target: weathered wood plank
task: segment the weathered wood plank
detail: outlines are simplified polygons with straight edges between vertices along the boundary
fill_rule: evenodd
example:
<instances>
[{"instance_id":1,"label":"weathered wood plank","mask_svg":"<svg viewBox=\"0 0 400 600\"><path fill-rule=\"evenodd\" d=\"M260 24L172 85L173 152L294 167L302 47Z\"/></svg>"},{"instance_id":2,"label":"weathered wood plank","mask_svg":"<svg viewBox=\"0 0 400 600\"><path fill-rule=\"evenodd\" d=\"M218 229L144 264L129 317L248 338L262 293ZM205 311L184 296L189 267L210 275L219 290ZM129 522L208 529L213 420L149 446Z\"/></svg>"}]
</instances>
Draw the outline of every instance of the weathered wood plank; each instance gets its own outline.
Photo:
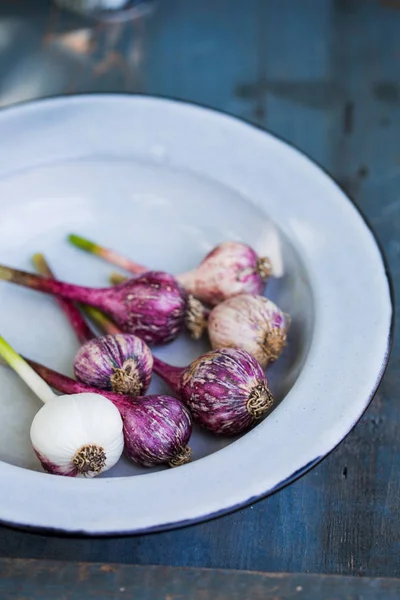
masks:
<instances>
[{"instance_id":1,"label":"weathered wood plank","mask_svg":"<svg viewBox=\"0 0 400 600\"><path fill-rule=\"evenodd\" d=\"M400 103L391 101L390 91L395 90L400 78L399 45L400 11L369 0L362 3L342 1L335 3L335 10L332 16L333 46L331 61L332 76L336 82L340 82L340 93L332 115L330 170L369 218L385 250L392 273L396 275L394 282L398 311L399 271L399 247L400 213L397 201L400 179L398 130L400 126ZM326 469L321 468L322 483L325 491L325 515L318 536L323 542L325 561L322 569L331 572L358 574L366 573L400 575L400 535L398 519L398 500L400 492L400 481L397 473L400 463L400 409L397 399L400 382L398 366L400 347L398 337L394 341L393 355L387 374L373 403L355 430L336 451Z\"/></svg>"},{"instance_id":2,"label":"weathered wood plank","mask_svg":"<svg viewBox=\"0 0 400 600\"><path fill-rule=\"evenodd\" d=\"M139 598L143 600L223 600L293 600L336 600L340 597L349 600L397 600L400 593L400 580L390 579L349 578L333 576L275 573L256 573L207 569L188 569L150 566L144 567L113 564L63 563L48 561L1 559L0 564L0 592L2 600L88 600L108 600L128 598Z\"/></svg>"}]
</instances>

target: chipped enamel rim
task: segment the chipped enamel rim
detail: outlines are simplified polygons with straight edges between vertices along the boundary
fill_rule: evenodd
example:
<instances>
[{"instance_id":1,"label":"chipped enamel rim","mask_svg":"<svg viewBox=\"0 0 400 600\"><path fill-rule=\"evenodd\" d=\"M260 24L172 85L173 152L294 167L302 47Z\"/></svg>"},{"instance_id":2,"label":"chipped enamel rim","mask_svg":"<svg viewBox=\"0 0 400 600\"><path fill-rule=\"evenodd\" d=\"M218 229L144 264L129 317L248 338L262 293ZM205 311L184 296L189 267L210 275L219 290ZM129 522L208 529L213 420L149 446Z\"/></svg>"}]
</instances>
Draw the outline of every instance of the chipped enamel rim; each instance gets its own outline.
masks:
<instances>
[{"instance_id":1,"label":"chipped enamel rim","mask_svg":"<svg viewBox=\"0 0 400 600\"><path fill-rule=\"evenodd\" d=\"M89 95L51 99L30 103L0 111L0 176L23 168L94 155L113 158L149 154L149 139L165 147L171 160L182 168L188 168L234 188L243 189L290 237L308 270L315 300L315 328L310 350L302 371L293 387L271 416L244 437L222 450L178 469L130 477L89 480L63 478L27 470L0 462L0 478L7 483L7 495L0 497L0 521L14 526L83 535L113 535L153 531L190 524L232 511L271 493L304 473L330 452L354 426L370 402L384 373L390 351L392 318L391 291L384 260L371 231L351 201L324 171L299 151L272 135L222 113L181 102L142 96L106 95ZM279 191L285 202L267 202L265 189L269 184ZM135 135L125 132L128 121ZM259 460L261 456L274 458L268 461Z\"/></svg>"}]
</instances>

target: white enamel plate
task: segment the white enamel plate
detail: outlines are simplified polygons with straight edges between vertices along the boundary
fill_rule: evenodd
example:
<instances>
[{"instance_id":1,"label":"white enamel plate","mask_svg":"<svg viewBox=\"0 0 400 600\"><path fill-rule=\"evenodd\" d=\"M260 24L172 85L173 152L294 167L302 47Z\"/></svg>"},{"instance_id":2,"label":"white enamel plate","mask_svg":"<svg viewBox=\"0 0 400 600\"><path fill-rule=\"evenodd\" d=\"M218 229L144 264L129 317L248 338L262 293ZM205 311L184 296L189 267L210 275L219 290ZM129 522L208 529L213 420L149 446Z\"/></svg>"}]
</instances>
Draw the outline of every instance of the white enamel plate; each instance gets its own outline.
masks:
<instances>
[{"instance_id":1,"label":"white enamel plate","mask_svg":"<svg viewBox=\"0 0 400 600\"><path fill-rule=\"evenodd\" d=\"M272 136L231 117L183 103L153 98L105 95L61 98L23 105L0 113L0 263L32 270L30 256L42 250L61 280L104 287L112 267L67 245L65 237L72 231L122 252L143 264L175 273L193 268L212 247L224 240L242 240L272 258L276 277L266 287L266 293L293 317L288 343L282 358L268 371L272 391L280 402L273 413L249 433L236 440L221 439L196 429L191 441L194 461L176 469L145 470L122 460L113 470L94 480L65 478L44 474L30 446L28 427L40 404L13 372L0 366L0 480L0 521L18 526L87 534L117 534L157 530L194 522L227 512L272 492L311 467L334 448L357 422L376 390L388 358L392 312L390 291L384 262L372 234L349 199L324 172L298 151ZM53 298L0 281L0 332L20 353L70 375L78 343ZM200 344L183 337L155 352L173 364L185 365L207 348L206 340ZM154 375L151 391L168 390Z\"/></svg>"}]
</instances>

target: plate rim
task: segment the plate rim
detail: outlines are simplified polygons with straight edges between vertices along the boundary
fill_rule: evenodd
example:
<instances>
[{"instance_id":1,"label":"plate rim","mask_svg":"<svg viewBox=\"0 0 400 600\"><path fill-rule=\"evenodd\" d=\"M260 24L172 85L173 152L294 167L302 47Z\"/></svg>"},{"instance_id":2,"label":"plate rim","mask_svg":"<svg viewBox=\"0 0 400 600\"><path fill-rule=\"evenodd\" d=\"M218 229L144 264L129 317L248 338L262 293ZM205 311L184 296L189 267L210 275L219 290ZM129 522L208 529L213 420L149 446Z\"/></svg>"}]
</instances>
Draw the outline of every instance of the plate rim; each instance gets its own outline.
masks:
<instances>
[{"instance_id":1,"label":"plate rim","mask_svg":"<svg viewBox=\"0 0 400 600\"><path fill-rule=\"evenodd\" d=\"M395 301L393 280L386 254L381 242L367 217L345 189L327 169L295 144L265 127L260 126L227 111L197 102L164 95L116 92L112 93L91 92L74 94L70 96L56 95L18 102L0 109L0 117L12 112L23 114L28 109L47 104L62 105L81 100L85 101L95 99L134 99L155 100L185 106L190 106L223 116L265 134L289 147L319 169L342 194L345 199L351 204L369 232L379 254L388 286L390 308L391 312L385 352L378 375L366 399L365 404L359 416L352 422L344 435L326 452L318 456L266 491L228 507L196 517L175 521L169 521L159 525L138 527L130 529L95 531L82 528L74 530L70 528L25 524L0 517L0 524L14 529L45 534L50 536L103 538L127 536L131 536L184 528L197 524L210 521L235 512L250 505L257 503L290 485L312 470L333 452L350 434L363 416L374 398L387 369L393 347L395 324ZM2 463L10 467L23 470L25 469Z\"/></svg>"}]
</instances>

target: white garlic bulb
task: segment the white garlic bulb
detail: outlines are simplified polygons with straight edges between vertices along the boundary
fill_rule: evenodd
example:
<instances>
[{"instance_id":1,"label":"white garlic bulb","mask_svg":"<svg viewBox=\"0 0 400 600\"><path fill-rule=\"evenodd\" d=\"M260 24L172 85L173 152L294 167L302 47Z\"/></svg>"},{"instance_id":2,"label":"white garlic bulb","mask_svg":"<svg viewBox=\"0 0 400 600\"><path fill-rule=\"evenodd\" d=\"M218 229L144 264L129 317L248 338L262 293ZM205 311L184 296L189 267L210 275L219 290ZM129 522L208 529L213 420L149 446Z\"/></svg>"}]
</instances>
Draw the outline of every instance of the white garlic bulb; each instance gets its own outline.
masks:
<instances>
[{"instance_id":1,"label":"white garlic bulb","mask_svg":"<svg viewBox=\"0 0 400 600\"><path fill-rule=\"evenodd\" d=\"M109 469L116 464L122 453L124 444L122 419L118 410L110 401L100 394L90 393L81 393L72 395L56 396L44 405L35 416L32 423L30 433L33 447L45 471L49 473L67 476L93 477Z\"/></svg>"},{"instance_id":2,"label":"white garlic bulb","mask_svg":"<svg viewBox=\"0 0 400 600\"><path fill-rule=\"evenodd\" d=\"M282 312L272 301L262 296L250 294L242 294L228 299L213 308L209 316L208 327L209 338L213 349L232 347L247 350L260 364L264 368L279 357L286 343L287 331L289 324L289 317Z\"/></svg>"},{"instance_id":3,"label":"white garlic bulb","mask_svg":"<svg viewBox=\"0 0 400 600\"><path fill-rule=\"evenodd\" d=\"M30 436L33 447L45 471L55 475L93 477L113 467L121 456L124 447L123 426L122 418L117 408L105 397L96 393L81 393L62 396L57 396L50 387L18 353L0 335L0 356L21 378L26 384L42 401L44 405L35 416L31 425Z\"/></svg>"}]
</instances>

